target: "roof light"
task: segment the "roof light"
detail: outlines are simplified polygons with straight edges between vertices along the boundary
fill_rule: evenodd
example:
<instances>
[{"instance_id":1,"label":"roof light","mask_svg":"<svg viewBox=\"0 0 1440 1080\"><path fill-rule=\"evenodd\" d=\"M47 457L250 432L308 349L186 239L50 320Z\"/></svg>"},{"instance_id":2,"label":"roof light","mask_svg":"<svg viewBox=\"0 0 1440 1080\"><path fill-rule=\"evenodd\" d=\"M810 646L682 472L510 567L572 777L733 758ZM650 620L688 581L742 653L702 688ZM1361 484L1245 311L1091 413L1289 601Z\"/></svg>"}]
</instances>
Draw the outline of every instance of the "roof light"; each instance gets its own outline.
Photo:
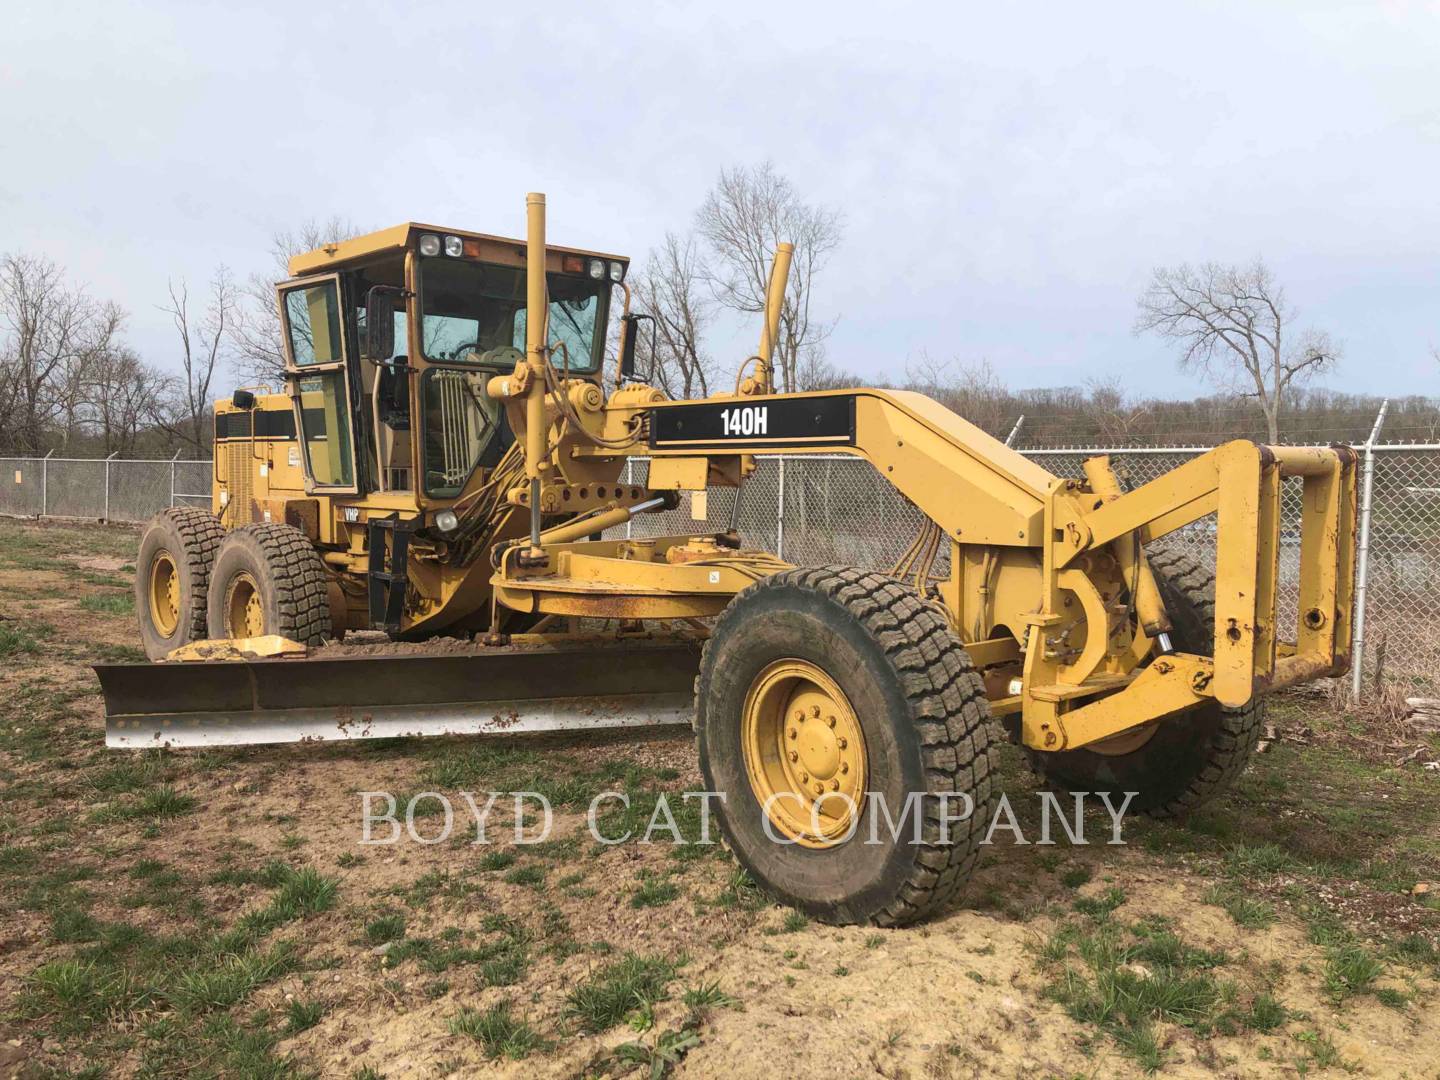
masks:
<instances>
[{"instance_id":1,"label":"roof light","mask_svg":"<svg viewBox=\"0 0 1440 1080\"><path fill-rule=\"evenodd\" d=\"M612 282L620 283L624 278L625 266L621 262L615 261L609 262L609 277Z\"/></svg>"},{"instance_id":2,"label":"roof light","mask_svg":"<svg viewBox=\"0 0 1440 1080\"><path fill-rule=\"evenodd\" d=\"M588 270L589 275L592 279L601 280L606 276L606 266L604 261L599 259L593 259L589 261Z\"/></svg>"},{"instance_id":3,"label":"roof light","mask_svg":"<svg viewBox=\"0 0 1440 1080\"><path fill-rule=\"evenodd\" d=\"M480 240L473 238L466 238L463 242L463 252L466 257L478 258L481 254L481 244Z\"/></svg>"},{"instance_id":4,"label":"roof light","mask_svg":"<svg viewBox=\"0 0 1440 1080\"><path fill-rule=\"evenodd\" d=\"M455 257L460 257L463 253L463 241L461 237L452 235L447 235L444 239L444 248L446 256Z\"/></svg>"},{"instance_id":5,"label":"roof light","mask_svg":"<svg viewBox=\"0 0 1440 1080\"><path fill-rule=\"evenodd\" d=\"M574 255L563 255L561 261L561 266L562 272L567 273L583 274L585 271L585 261L582 256Z\"/></svg>"},{"instance_id":6,"label":"roof light","mask_svg":"<svg viewBox=\"0 0 1440 1080\"><path fill-rule=\"evenodd\" d=\"M453 510L443 509L437 512L433 520L436 529L442 533L447 534L454 532L458 527L458 517Z\"/></svg>"},{"instance_id":7,"label":"roof light","mask_svg":"<svg viewBox=\"0 0 1440 1080\"><path fill-rule=\"evenodd\" d=\"M432 234L422 234L420 238L418 247L421 255L428 256L434 256L439 254L441 249L441 241L439 236Z\"/></svg>"}]
</instances>

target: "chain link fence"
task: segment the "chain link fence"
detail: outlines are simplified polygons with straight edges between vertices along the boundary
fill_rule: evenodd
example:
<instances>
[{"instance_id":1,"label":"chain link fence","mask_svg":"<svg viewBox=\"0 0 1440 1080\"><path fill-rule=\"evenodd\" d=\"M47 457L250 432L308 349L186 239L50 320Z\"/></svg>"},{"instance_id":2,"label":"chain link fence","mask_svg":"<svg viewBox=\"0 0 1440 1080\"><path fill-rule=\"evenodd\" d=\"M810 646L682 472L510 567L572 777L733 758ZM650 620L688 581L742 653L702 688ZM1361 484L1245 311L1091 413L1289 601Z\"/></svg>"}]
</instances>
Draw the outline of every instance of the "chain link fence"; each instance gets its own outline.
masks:
<instances>
[{"instance_id":1,"label":"chain link fence","mask_svg":"<svg viewBox=\"0 0 1440 1080\"><path fill-rule=\"evenodd\" d=\"M721 531L736 526L748 546L770 550L796 565L845 564L888 570L905 551L923 524L923 514L861 460L838 455L762 457L740 492L737 512L735 490L714 488L702 500L687 492L676 510L643 515L626 526L626 535L636 537ZM1353 694L1382 683L1414 696L1435 696L1440 683L1440 444L1379 444L1372 439L1364 449L1371 493L1362 506L1362 542L1367 550L1356 592L1364 597L1362 662L1355 668ZM210 505L211 461L62 459L0 458L0 515L142 522L167 505ZM1022 452L1058 477L1081 478L1083 460L1098 453L1110 454L1123 483L1138 487L1206 451L1208 447L1126 448L1031 449ZM1282 492L1280 616L1293 626L1298 601L1300 480L1290 479ZM1213 569L1216 524L1211 516L1167 537ZM648 461L632 459L626 466L626 482L644 484ZM934 568L948 574L947 550Z\"/></svg>"},{"instance_id":2,"label":"chain link fence","mask_svg":"<svg viewBox=\"0 0 1440 1080\"><path fill-rule=\"evenodd\" d=\"M49 456L45 458L0 457L0 516L45 517L116 522L143 522L165 507L187 505L207 507L211 504L212 464L210 460L184 460L78 459Z\"/></svg>"}]
</instances>

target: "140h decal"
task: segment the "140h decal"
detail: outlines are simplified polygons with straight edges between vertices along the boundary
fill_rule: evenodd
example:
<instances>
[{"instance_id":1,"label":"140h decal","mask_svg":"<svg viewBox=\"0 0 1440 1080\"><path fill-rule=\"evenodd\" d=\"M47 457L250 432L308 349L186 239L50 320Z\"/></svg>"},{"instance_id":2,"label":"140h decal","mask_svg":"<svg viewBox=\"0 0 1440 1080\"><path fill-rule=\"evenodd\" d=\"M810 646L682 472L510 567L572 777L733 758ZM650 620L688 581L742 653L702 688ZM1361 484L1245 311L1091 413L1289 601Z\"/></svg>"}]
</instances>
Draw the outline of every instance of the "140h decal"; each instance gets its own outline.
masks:
<instances>
[{"instance_id":1,"label":"140h decal","mask_svg":"<svg viewBox=\"0 0 1440 1080\"><path fill-rule=\"evenodd\" d=\"M725 436L766 436L768 425L768 407L763 405L726 408L722 412L723 432Z\"/></svg>"}]
</instances>

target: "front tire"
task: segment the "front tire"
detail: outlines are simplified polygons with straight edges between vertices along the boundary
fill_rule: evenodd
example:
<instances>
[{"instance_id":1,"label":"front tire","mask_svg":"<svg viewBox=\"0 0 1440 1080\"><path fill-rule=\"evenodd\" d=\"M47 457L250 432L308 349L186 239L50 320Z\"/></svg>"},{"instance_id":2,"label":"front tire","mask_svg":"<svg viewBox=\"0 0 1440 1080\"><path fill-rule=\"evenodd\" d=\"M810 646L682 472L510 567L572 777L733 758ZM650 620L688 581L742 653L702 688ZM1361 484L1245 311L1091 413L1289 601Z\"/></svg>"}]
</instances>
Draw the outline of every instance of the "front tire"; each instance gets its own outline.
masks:
<instances>
[{"instance_id":1,"label":"front tire","mask_svg":"<svg viewBox=\"0 0 1440 1080\"><path fill-rule=\"evenodd\" d=\"M696 717L700 766L710 791L724 793L716 812L724 836L744 869L774 896L825 922L900 925L920 919L951 902L972 871L995 798L988 700L964 648L941 616L909 588L893 578L846 567L825 567L779 573L739 593L718 620L704 650L697 686ZM841 794L854 796L850 815Z\"/></svg>"},{"instance_id":2,"label":"front tire","mask_svg":"<svg viewBox=\"0 0 1440 1080\"><path fill-rule=\"evenodd\" d=\"M208 632L211 639L234 639L276 634L305 645L318 645L324 641L330 622L326 575L322 560L311 541L295 527L277 523L247 525L228 534L215 558L208 599Z\"/></svg>"}]
</instances>

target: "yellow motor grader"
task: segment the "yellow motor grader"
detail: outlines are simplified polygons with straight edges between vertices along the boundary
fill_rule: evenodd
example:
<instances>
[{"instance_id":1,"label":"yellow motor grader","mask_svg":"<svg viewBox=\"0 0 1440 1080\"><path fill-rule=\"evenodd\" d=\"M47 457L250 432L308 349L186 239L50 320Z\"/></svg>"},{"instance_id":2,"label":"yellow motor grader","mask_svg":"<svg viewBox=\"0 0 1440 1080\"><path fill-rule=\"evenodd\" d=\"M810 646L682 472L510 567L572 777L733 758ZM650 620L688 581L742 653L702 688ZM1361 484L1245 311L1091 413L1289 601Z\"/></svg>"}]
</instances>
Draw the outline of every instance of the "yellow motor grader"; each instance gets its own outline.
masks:
<instances>
[{"instance_id":1,"label":"yellow motor grader","mask_svg":"<svg viewBox=\"0 0 1440 1080\"><path fill-rule=\"evenodd\" d=\"M137 610L151 664L100 665L110 746L184 746L691 723L724 837L752 876L781 898L832 922L906 923L944 903L968 877L996 797L991 739L1005 733L1059 790L1133 792L1132 810L1182 814L1222 790L1243 768L1257 738L1264 693L1348 668L1354 555L1355 454L1349 449L1226 444L1128 492L1103 456L1086 461L1083 481L1059 479L924 395L878 388L775 394L771 366L792 249L777 246L758 351L744 363L734 393L673 402L635 372L644 314L631 311L624 257L546 245L544 196L528 196L526 241L410 223L296 256L277 292L286 350L285 393L239 393L216 406L213 508L167 509L145 529L137 562ZM759 453L850 455L865 461L924 515L925 526L890 572L847 566L794 567L730 530L625 539L624 523L714 489L743 487ZM1281 485L1292 476L1304 488L1296 625L1277 619ZM1215 573L1162 542L1169 533L1214 518ZM607 329L618 297L619 346L612 378L605 371ZM647 460L644 483L626 481L630 458Z\"/></svg>"}]
</instances>

